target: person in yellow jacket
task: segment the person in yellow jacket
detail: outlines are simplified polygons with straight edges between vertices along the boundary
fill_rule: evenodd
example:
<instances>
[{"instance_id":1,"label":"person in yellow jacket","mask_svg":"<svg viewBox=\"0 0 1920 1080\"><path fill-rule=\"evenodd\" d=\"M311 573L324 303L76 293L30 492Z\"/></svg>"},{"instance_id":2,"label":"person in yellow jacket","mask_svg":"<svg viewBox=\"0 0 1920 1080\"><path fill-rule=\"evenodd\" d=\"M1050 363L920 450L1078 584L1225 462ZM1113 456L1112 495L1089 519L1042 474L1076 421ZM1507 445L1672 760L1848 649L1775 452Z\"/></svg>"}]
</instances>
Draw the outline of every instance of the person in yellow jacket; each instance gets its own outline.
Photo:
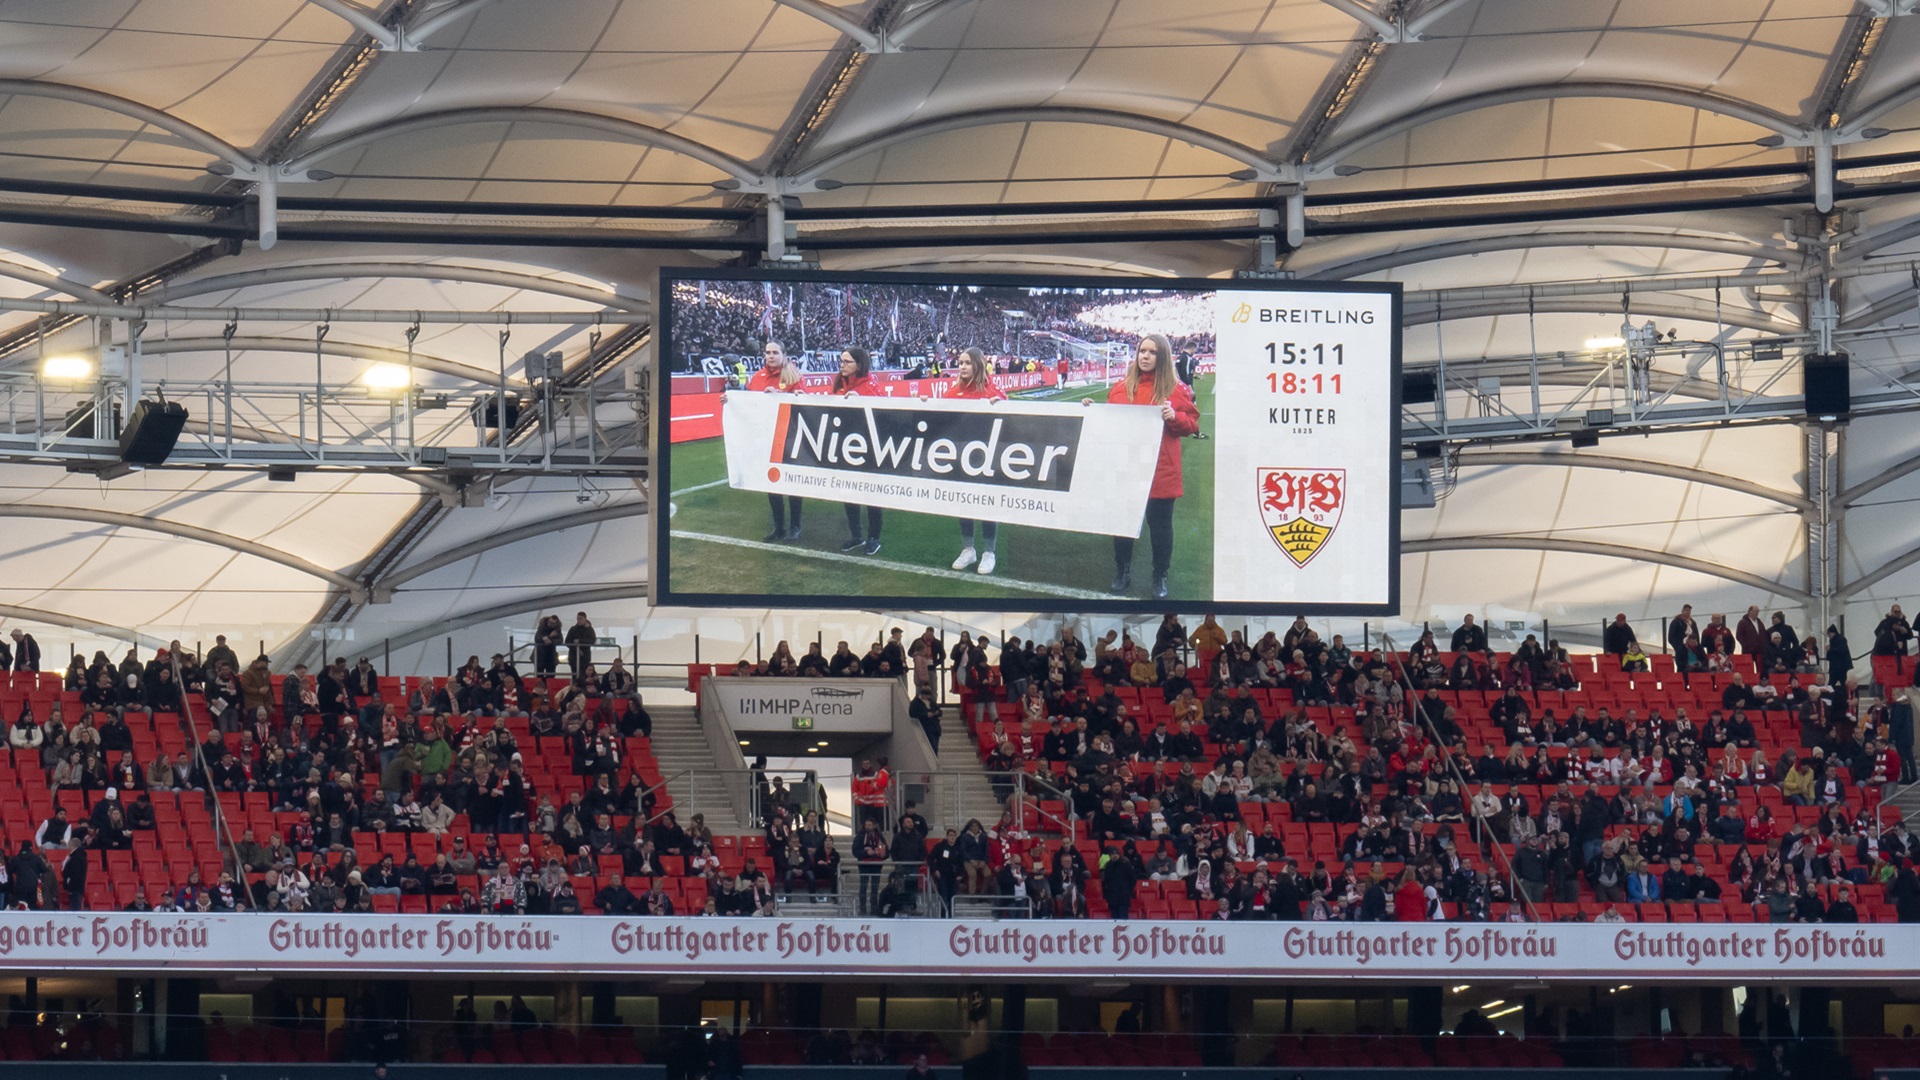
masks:
<instances>
[{"instance_id":1,"label":"person in yellow jacket","mask_svg":"<svg viewBox=\"0 0 1920 1080\"><path fill-rule=\"evenodd\" d=\"M1195 670L1211 673L1214 658L1224 649L1229 640L1227 633L1217 622L1214 615L1209 614L1189 636L1188 643L1195 653Z\"/></svg>"},{"instance_id":2,"label":"person in yellow jacket","mask_svg":"<svg viewBox=\"0 0 1920 1080\"><path fill-rule=\"evenodd\" d=\"M1783 794L1788 803L1800 806L1808 806L1813 804L1816 784L1816 777L1809 760L1802 758L1783 776L1781 785Z\"/></svg>"}]
</instances>

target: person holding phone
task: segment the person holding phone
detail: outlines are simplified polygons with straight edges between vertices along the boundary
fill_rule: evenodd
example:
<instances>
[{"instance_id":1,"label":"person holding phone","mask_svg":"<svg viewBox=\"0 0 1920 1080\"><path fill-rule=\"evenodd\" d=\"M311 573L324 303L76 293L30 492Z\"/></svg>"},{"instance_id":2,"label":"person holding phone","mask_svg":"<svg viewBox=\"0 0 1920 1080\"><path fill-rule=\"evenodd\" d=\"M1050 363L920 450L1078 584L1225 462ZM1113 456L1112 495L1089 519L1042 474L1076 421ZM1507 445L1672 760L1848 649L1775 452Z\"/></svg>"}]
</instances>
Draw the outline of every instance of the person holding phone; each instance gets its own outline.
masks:
<instances>
[{"instance_id":1,"label":"person holding phone","mask_svg":"<svg viewBox=\"0 0 1920 1080\"><path fill-rule=\"evenodd\" d=\"M998 401L1008 398L991 377L983 350L978 347L970 347L963 350L956 359L954 368L955 374L944 396L949 399ZM963 548L951 569L962 570L977 564L977 574L988 575L995 571L997 559L997 522L989 521L981 523L981 538L984 551L977 550L975 544L975 519L960 518L959 527Z\"/></svg>"},{"instance_id":2,"label":"person holding phone","mask_svg":"<svg viewBox=\"0 0 1920 1080\"><path fill-rule=\"evenodd\" d=\"M1159 409L1163 424L1159 451L1143 520L1152 548L1152 598L1163 599L1168 595L1167 579L1173 551L1173 513L1175 501L1184 493L1181 439L1198 432L1199 414L1189 388L1176 377L1175 358L1168 338L1159 334L1143 335L1123 377L1110 386L1107 403L1153 406ZM1132 564L1136 537L1114 537L1115 575L1109 591L1114 594L1126 593L1132 586Z\"/></svg>"},{"instance_id":3,"label":"person holding phone","mask_svg":"<svg viewBox=\"0 0 1920 1080\"><path fill-rule=\"evenodd\" d=\"M750 392L781 393L800 393L805 391L799 367L787 355L781 342L769 340L764 344L762 368L752 374L744 389ZM797 541L801 538L803 500L800 496L768 493L772 524L771 530L762 540L768 543Z\"/></svg>"},{"instance_id":4,"label":"person holding phone","mask_svg":"<svg viewBox=\"0 0 1920 1080\"><path fill-rule=\"evenodd\" d=\"M868 350L855 346L848 346L840 354L838 371L828 392L835 395L852 396L880 396L881 391L871 378L872 357ZM862 534L861 505L848 503L844 505L849 529L849 539L839 549L845 553L860 551L868 555L877 555L881 549L882 507L866 506L866 531Z\"/></svg>"}]
</instances>

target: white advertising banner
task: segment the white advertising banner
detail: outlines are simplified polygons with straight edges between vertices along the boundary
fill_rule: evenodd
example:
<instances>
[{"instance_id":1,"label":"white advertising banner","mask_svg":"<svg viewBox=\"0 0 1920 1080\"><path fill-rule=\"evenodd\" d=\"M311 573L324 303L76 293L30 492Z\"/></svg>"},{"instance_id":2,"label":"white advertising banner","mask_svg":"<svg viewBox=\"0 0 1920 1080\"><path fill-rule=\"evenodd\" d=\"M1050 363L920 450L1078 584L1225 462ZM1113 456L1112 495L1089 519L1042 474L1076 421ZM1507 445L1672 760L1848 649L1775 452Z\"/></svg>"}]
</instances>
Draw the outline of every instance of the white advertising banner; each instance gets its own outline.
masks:
<instances>
[{"instance_id":1,"label":"white advertising banner","mask_svg":"<svg viewBox=\"0 0 1920 1080\"><path fill-rule=\"evenodd\" d=\"M1909 978L1920 947L1920 927L1911 925L1358 923L866 920L368 915L171 914L7 912L0 916L0 970L218 971L224 973L525 973L836 978L1082 979L1094 976L1198 981L1331 979L1405 982L1497 978L1614 982L1876 982Z\"/></svg>"},{"instance_id":2,"label":"white advertising banner","mask_svg":"<svg viewBox=\"0 0 1920 1080\"><path fill-rule=\"evenodd\" d=\"M1331 606L1388 604L1392 601L1399 465L1393 296L1383 292L1223 290L1216 296L1216 407L1214 600L1226 602L1261 602L1325 610Z\"/></svg>"},{"instance_id":3,"label":"white advertising banner","mask_svg":"<svg viewBox=\"0 0 1920 1080\"><path fill-rule=\"evenodd\" d=\"M734 732L761 732L804 730L838 733L886 733L892 730L893 710L900 683L886 679L791 679L711 677L701 680L701 695L712 698Z\"/></svg>"},{"instance_id":4,"label":"white advertising banner","mask_svg":"<svg viewBox=\"0 0 1920 1080\"><path fill-rule=\"evenodd\" d=\"M811 497L898 510L1106 535L1133 536L1139 533L1159 448L1162 420L1154 407L1079 403L828 396L733 392L724 398L722 421L729 485L736 489Z\"/></svg>"}]
</instances>

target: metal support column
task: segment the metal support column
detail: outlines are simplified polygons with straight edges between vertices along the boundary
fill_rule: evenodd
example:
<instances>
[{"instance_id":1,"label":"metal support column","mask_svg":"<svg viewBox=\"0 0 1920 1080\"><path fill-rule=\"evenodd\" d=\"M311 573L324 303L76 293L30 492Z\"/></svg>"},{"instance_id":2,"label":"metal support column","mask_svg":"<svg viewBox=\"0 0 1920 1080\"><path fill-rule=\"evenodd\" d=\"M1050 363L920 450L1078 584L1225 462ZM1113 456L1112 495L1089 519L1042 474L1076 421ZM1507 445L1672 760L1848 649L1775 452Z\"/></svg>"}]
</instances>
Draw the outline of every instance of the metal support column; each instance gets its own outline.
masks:
<instances>
[{"instance_id":1,"label":"metal support column","mask_svg":"<svg viewBox=\"0 0 1920 1080\"><path fill-rule=\"evenodd\" d=\"M1812 507L1803 515L1806 525L1805 590L1814 596L1818 615L1817 625L1808 632L1815 633L1832 622L1834 600L1838 587L1839 537L1835 503L1838 484L1838 460L1841 438L1837 425L1810 425L1805 428L1806 438L1805 492Z\"/></svg>"}]
</instances>

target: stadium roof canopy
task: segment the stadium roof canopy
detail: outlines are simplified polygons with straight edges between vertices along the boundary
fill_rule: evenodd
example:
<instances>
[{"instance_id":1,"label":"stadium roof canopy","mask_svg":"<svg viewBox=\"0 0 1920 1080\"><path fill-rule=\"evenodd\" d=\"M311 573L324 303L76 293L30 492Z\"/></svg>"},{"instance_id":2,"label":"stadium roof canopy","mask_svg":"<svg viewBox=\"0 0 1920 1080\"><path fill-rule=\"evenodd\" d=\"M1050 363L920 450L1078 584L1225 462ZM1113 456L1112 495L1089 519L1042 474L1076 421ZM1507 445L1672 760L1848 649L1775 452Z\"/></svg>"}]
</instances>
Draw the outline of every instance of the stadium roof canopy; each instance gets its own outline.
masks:
<instances>
[{"instance_id":1,"label":"stadium roof canopy","mask_svg":"<svg viewBox=\"0 0 1920 1080\"><path fill-rule=\"evenodd\" d=\"M439 387L467 391L530 348L578 359L605 333L593 311L647 313L656 266L752 261L767 253L768 204L788 248L833 269L934 269L1212 276L1269 267L1309 278L1399 280L1410 290L1409 364L1573 355L1631 315L1698 347L1661 350L1656 372L1712 385L1713 365L1759 337L1806 352L1826 323L1855 358L1855 395L1897 390L1920 362L1909 330L1920 318L1920 18L1910 0L1723 0L1709 5L1468 0L468 0L8 0L0 5L0 298L232 309L230 320L155 311L144 331L149 375L188 400L218 374L343 385L405 347L404 326L341 322L314 346L321 319L252 315L261 308L579 312L569 324L426 326L413 345ZM106 637L232 634L310 653L319 622L417 648L441 630L524 626L549 601L640 621L645 567L634 483L530 477L496 484L504 508L463 507L457 480L308 469L277 481L251 470L154 470L110 481L48 465L0 464L0 618ZM1888 409L1831 434L1784 422L1614 436L1577 452L1558 439L1453 448L1438 509L1407 512L1404 619L1475 612L1572 630L1617 609L1650 620L1691 599L1701 611L1781 607L1863 620L1920 581L1909 501L1920 495L1910 414ZM0 311L0 368L31 369L73 321ZM1495 410L1530 382L1523 364L1459 399ZM14 393L8 431L43 421Z\"/></svg>"}]
</instances>

